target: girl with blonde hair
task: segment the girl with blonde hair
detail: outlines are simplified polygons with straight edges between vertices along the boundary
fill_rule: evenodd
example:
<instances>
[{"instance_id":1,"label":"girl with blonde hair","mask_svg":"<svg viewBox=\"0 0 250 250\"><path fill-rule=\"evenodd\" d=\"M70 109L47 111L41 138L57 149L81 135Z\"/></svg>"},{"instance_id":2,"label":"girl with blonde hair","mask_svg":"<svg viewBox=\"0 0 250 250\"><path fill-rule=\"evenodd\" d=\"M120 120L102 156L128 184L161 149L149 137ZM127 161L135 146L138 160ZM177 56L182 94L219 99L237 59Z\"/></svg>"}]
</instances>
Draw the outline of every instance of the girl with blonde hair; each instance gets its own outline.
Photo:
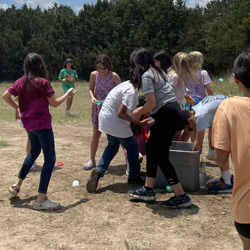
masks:
<instances>
[{"instance_id":1,"label":"girl with blonde hair","mask_svg":"<svg viewBox=\"0 0 250 250\"><path fill-rule=\"evenodd\" d=\"M174 56L173 60L173 64L170 68L168 72L168 77L171 85L174 89L175 94L178 102L182 110L183 108L184 110L184 102L185 94L186 90L185 87L190 79L198 84L198 82L199 82L194 70L193 69L193 64L191 58L187 53L183 52L179 52Z\"/></svg>"}]
</instances>

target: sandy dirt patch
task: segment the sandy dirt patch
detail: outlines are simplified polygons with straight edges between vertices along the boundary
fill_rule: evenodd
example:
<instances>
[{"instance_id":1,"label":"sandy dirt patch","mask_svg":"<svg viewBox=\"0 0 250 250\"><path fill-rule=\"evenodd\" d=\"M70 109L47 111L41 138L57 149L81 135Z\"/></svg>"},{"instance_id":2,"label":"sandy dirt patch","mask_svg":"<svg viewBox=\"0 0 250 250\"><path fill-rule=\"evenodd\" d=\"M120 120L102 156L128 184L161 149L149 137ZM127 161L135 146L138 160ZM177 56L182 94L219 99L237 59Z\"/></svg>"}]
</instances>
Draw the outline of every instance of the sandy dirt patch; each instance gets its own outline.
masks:
<instances>
[{"instance_id":1,"label":"sandy dirt patch","mask_svg":"<svg viewBox=\"0 0 250 250\"><path fill-rule=\"evenodd\" d=\"M65 164L60 167L55 167L48 191L48 197L52 200L60 202L62 206L60 210L53 212L42 212L32 210L31 206L36 197L41 167L43 160L42 153L36 161L39 171L30 173L24 182L19 197L12 198L7 190L8 186L16 182L17 174L25 156L26 134L24 130L18 127L16 123L1 121L1 138L8 142L8 146L0 148L1 159L0 164L0 172L1 176L0 189L1 196L0 201L0 249L41 249L66 249L138 249L142 250L187 249L195 250L208 249L221 249L234 250L243 249L233 224L230 202L231 194L212 194L205 190L200 189L190 193L193 204L191 209L169 210L160 206L160 202L173 196L160 189L157 189L157 201L152 204L130 201L127 191L139 187L134 185L128 185L127 181L125 161L122 151L117 154L105 176L99 182L97 193L91 194L86 191L86 183L91 172L82 170L82 165L89 159L89 151L92 129L91 125L81 124L53 125L56 145L57 161L61 161ZM219 176L220 172L214 162L206 161L207 178ZM102 135L97 156L98 160L106 144L106 137ZM81 185L76 188L72 187L72 182L77 179ZM207 143L206 141L202 155L204 159L207 152ZM141 166L142 175L145 175L145 159Z\"/></svg>"}]
</instances>

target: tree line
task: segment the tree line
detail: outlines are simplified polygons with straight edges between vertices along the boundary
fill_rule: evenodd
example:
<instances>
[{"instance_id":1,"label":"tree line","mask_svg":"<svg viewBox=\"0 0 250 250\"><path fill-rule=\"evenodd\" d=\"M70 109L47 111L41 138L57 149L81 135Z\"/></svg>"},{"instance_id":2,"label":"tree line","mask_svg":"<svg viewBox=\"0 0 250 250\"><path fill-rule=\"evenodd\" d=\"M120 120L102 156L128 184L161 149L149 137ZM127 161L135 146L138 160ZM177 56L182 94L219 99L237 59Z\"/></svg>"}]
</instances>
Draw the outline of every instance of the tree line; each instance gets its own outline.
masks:
<instances>
[{"instance_id":1,"label":"tree line","mask_svg":"<svg viewBox=\"0 0 250 250\"><path fill-rule=\"evenodd\" d=\"M128 74L129 55L137 47L144 47L154 53L164 48L172 58L179 51L188 52L198 50L204 54L204 67L211 75L216 75L230 71L234 60L239 53L248 48L250 41L250 0L212 0L204 7L187 8L185 1L179 0L175 1L171 0L98 0L96 4L84 4L78 15L68 6L55 4L52 8L42 10L38 7L33 10L25 4L19 10L13 5L6 10L0 9L0 81L12 81L19 77L23 74L22 67L23 61L28 52L34 52L39 53L44 57L51 80L56 80L66 58L72 58L80 79L88 80L90 73L93 69L94 61L97 55L105 53L110 56L114 70L120 75L122 79L126 79Z\"/></svg>"}]
</instances>

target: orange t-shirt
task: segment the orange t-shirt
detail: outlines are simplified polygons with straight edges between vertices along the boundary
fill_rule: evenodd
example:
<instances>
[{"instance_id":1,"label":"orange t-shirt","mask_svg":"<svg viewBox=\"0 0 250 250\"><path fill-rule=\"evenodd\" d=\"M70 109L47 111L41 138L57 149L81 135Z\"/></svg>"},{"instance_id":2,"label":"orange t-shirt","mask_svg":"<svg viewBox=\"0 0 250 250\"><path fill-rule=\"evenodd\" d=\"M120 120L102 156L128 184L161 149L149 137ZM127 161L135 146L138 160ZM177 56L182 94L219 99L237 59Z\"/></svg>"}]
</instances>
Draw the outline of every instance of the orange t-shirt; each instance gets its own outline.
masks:
<instances>
[{"instance_id":1,"label":"orange t-shirt","mask_svg":"<svg viewBox=\"0 0 250 250\"><path fill-rule=\"evenodd\" d=\"M234 221L244 224L250 223L250 98L246 97L240 97L236 96L227 99L222 102L218 108L213 123L213 144L215 148L230 152L232 161L235 171L234 180L234 184L231 202L234 213Z\"/></svg>"}]
</instances>

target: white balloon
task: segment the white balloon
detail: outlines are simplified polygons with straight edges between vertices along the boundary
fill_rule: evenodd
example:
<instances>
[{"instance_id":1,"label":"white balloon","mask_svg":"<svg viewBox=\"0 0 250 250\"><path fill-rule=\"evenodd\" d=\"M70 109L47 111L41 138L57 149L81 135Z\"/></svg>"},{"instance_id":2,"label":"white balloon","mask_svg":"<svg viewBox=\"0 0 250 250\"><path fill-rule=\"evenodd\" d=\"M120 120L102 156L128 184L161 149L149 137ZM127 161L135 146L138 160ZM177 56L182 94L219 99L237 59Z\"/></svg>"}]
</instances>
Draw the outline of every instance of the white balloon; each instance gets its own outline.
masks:
<instances>
[{"instance_id":1,"label":"white balloon","mask_svg":"<svg viewBox=\"0 0 250 250\"><path fill-rule=\"evenodd\" d=\"M79 187L79 181L78 180L74 180L72 184L73 187Z\"/></svg>"}]
</instances>

